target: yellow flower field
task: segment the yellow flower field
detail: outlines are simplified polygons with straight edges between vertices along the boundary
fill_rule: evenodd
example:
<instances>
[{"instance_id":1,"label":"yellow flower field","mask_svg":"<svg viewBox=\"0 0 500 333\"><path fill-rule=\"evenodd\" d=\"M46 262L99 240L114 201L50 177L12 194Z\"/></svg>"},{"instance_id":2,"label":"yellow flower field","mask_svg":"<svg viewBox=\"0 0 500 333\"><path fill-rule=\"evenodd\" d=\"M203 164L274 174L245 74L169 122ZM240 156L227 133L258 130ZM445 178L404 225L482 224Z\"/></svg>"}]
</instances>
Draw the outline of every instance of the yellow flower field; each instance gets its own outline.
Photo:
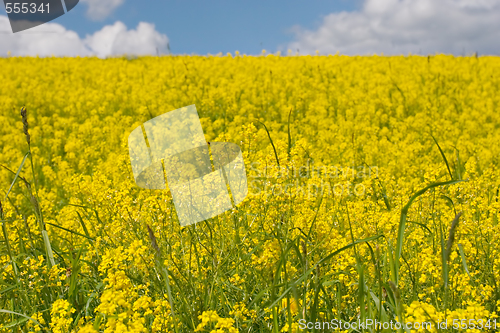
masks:
<instances>
[{"instance_id":1,"label":"yellow flower field","mask_svg":"<svg viewBox=\"0 0 500 333\"><path fill-rule=\"evenodd\" d=\"M369 325L356 328L358 332L404 332L401 323L415 324L406 331L457 332L492 332L500 330L500 227L499 223L500 195L500 61L499 57L409 56L284 56L270 54L254 57L237 54L222 56L177 56L126 58L0 58L0 193L2 230L0 248L0 332L336 332L348 332L353 323ZM239 207L208 220L181 229L169 191L140 189L134 182L128 151L128 136L134 128L161 114L195 103L207 141L233 142L242 148L250 193ZM374 323L399 324L392 328Z\"/></svg>"}]
</instances>

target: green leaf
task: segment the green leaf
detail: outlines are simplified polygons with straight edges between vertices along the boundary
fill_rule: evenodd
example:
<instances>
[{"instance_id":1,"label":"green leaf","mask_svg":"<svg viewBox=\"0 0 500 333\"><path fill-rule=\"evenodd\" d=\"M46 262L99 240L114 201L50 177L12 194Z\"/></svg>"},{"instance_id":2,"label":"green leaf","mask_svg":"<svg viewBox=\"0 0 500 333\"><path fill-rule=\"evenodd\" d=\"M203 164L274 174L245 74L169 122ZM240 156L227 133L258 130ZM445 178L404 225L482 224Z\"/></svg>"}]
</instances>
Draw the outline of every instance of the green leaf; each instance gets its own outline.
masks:
<instances>
[{"instance_id":1,"label":"green leaf","mask_svg":"<svg viewBox=\"0 0 500 333\"><path fill-rule=\"evenodd\" d=\"M276 149L272 139L270 133L267 128L265 124L259 121L258 122L263 125L265 130L267 133L271 144L274 151L274 152L278 167L280 167L280 164Z\"/></svg>"},{"instance_id":2,"label":"green leaf","mask_svg":"<svg viewBox=\"0 0 500 333\"><path fill-rule=\"evenodd\" d=\"M426 230L432 235L433 235L432 231L425 225L421 223L413 221L407 221L408 223L412 223L420 226Z\"/></svg>"},{"instance_id":3,"label":"green leaf","mask_svg":"<svg viewBox=\"0 0 500 333\"><path fill-rule=\"evenodd\" d=\"M436 144L438 148L445 163L448 170L448 172L452 181L455 178L452 175L449 165L449 164L444 153L441 148L434 136L431 133L431 136Z\"/></svg>"},{"instance_id":4,"label":"green leaf","mask_svg":"<svg viewBox=\"0 0 500 333\"><path fill-rule=\"evenodd\" d=\"M77 232L71 230L60 226L52 223L47 222L46 224L50 225L55 227L66 231L79 236L90 239L91 240L95 240L94 238L87 236Z\"/></svg>"},{"instance_id":5,"label":"green leaf","mask_svg":"<svg viewBox=\"0 0 500 333\"><path fill-rule=\"evenodd\" d=\"M461 256L462 262L464 269L468 275L471 280L472 278L472 276L471 276L467 266L466 259L464 251L463 246L462 244L458 244L459 250Z\"/></svg>"},{"instance_id":6,"label":"green leaf","mask_svg":"<svg viewBox=\"0 0 500 333\"><path fill-rule=\"evenodd\" d=\"M1 309L0 308L0 313L4 313L16 315L26 318L26 319L31 321L37 325L44 327L38 322L38 321L30 317L23 314L7 310ZM4 326L3 326L2 328L8 328Z\"/></svg>"},{"instance_id":7,"label":"green leaf","mask_svg":"<svg viewBox=\"0 0 500 333\"><path fill-rule=\"evenodd\" d=\"M359 272L358 293L358 303L360 307L360 319L363 323L365 320L365 287L364 271L362 266L361 265Z\"/></svg>"},{"instance_id":8,"label":"green leaf","mask_svg":"<svg viewBox=\"0 0 500 333\"><path fill-rule=\"evenodd\" d=\"M363 243L375 240L384 236L382 235L378 235L370 237L364 239L358 240L343 247L333 252L319 261L312 267L305 272L301 277L292 283L292 287L289 288L268 307L271 308L284 298L293 287L294 286L299 284L307 278L312 271L316 269L316 267L323 263L327 261L336 255L352 247L357 244ZM254 304L256 300L255 300L247 307L250 308ZM265 289L261 293L265 292L269 289Z\"/></svg>"},{"instance_id":9,"label":"green leaf","mask_svg":"<svg viewBox=\"0 0 500 333\"><path fill-rule=\"evenodd\" d=\"M51 265L51 266L55 266L55 263L51 245L50 242L47 231L46 230L42 230L42 234L48 258Z\"/></svg>"},{"instance_id":10,"label":"green leaf","mask_svg":"<svg viewBox=\"0 0 500 333\"><path fill-rule=\"evenodd\" d=\"M18 286L16 285L12 285L8 286L8 287L1 290L0 289L0 294L2 294L14 289Z\"/></svg>"},{"instance_id":11,"label":"green leaf","mask_svg":"<svg viewBox=\"0 0 500 333\"><path fill-rule=\"evenodd\" d=\"M79 212L78 211L76 212L78 216L83 229L87 237L87 238L92 239L90 236L90 235L86 226Z\"/></svg>"},{"instance_id":12,"label":"green leaf","mask_svg":"<svg viewBox=\"0 0 500 333\"><path fill-rule=\"evenodd\" d=\"M401 212L400 222L398 231L398 235L396 247L396 254L394 260L395 270L396 276L396 284L398 283L399 277L399 260L401 257L402 250L404 239L404 235L406 226L406 222L408 211L411 205L415 199L424 194L428 190L440 186L450 185L458 183L465 180L454 180L450 181L433 183L418 191L412 196L408 202L403 208Z\"/></svg>"},{"instance_id":13,"label":"green leaf","mask_svg":"<svg viewBox=\"0 0 500 333\"><path fill-rule=\"evenodd\" d=\"M290 118L293 108L291 108L288 117L288 156L290 160L291 158L291 140L290 123Z\"/></svg>"},{"instance_id":14,"label":"green leaf","mask_svg":"<svg viewBox=\"0 0 500 333\"><path fill-rule=\"evenodd\" d=\"M29 320L27 318L23 318L16 321L14 321L8 324L6 324L1 328L4 329L15 327L24 323Z\"/></svg>"},{"instance_id":15,"label":"green leaf","mask_svg":"<svg viewBox=\"0 0 500 333\"><path fill-rule=\"evenodd\" d=\"M24 156L23 160L18 169L17 173L16 173L13 181L10 187L5 196L4 201L6 201L8 196L14 185L19 176L19 175L30 152L27 152ZM7 169L10 171L10 169L6 168Z\"/></svg>"}]
</instances>

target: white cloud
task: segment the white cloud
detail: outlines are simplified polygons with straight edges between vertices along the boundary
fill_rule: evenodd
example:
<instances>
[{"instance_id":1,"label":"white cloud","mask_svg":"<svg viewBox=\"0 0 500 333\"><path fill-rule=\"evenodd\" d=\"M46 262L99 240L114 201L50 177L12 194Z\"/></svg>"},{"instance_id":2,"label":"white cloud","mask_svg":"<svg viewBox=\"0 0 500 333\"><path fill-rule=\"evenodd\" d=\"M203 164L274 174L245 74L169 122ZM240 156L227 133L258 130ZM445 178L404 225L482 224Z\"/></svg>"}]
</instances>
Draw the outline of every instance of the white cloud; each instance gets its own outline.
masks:
<instances>
[{"instance_id":1,"label":"white cloud","mask_svg":"<svg viewBox=\"0 0 500 333\"><path fill-rule=\"evenodd\" d=\"M152 54L156 54L158 47L158 52L165 53L167 48L168 40L167 36L159 33L155 29L154 25L148 23L142 22L138 24L137 29L133 30L127 30L127 27L121 22L117 22L113 25L109 25L90 36L86 37L85 42L98 56L103 57L107 55L128 54L135 54L139 55Z\"/></svg>"},{"instance_id":2,"label":"white cloud","mask_svg":"<svg viewBox=\"0 0 500 333\"><path fill-rule=\"evenodd\" d=\"M94 56L103 57L126 54L135 55L154 55L158 52L162 54L166 53L169 40L167 36L156 31L153 24L143 22L139 23L136 29L128 29L122 22L118 21L114 24L105 26L100 30L81 39L76 32L65 29L62 25L55 23L49 23L18 33L11 33L11 28L7 16L0 16L0 31L8 33L0 33L0 56L4 56L10 51L12 56L38 56Z\"/></svg>"},{"instance_id":3,"label":"white cloud","mask_svg":"<svg viewBox=\"0 0 500 333\"><path fill-rule=\"evenodd\" d=\"M301 54L306 53L313 54L317 49L321 54L339 52L346 55L382 53L388 54L424 54L445 53L459 55L465 53L470 54L476 51L482 54L500 54L500 44L498 32L500 31L500 0L365 0L362 9L358 11L334 13L327 15L318 29L313 31L297 27L292 28L296 38L287 48L294 50L299 49Z\"/></svg>"},{"instance_id":4,"label":"white cloud","mask_svg":"<svg viewBox=\"0 0 500 333\"><path fill-rule=\"evenodd\" d=\"M113 13L114 10L123 4L125 0L82 0L82 3L85 3L88 7L86 15L93 20L97 21L102 20L106 18Z\"/></svg>"}]
</instances>

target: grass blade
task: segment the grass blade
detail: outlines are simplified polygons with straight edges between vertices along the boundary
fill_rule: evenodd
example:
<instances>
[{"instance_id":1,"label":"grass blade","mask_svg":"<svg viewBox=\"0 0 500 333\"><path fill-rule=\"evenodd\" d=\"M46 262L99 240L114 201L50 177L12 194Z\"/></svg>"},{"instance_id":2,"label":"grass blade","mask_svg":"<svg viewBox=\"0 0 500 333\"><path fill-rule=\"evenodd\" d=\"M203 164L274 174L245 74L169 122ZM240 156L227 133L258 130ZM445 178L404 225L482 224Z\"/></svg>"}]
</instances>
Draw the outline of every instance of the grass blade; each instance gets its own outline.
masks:
<instances>
[{"instance_id":1,"label":"grass blade","mask_svg":"<svg viewBox=\"0 0 500 333\"><path fill-rule=\"evenodd\" d=\"M382 235L378 235L358 240L343 247L333 252L327 256L320 260L312 267L307 270L300 278L293 282L291 286L268 307L271 308L284 298L288 293L288 292L292 290L293 286L299 285L301 283L308 277L310 273L316 269L317 267L330 259L336 255L358 244L359 244L375 240L381 237L385 237ZM256 302L257 298L249 304L248 309ZM267 290L267 289L258 293L263 295Z\"/></svg>"},{"instance_id":2,"label":"grass blade","mask_svg":"<svg viewBox=\"0 0 500 333\"><path fill-rule=\"evenodd\" d=\"M274 151L274 152L278 167L280 167L280 164L276 149L272 139L270 135L270 133L267 128L265 124L259 121L258 122L263 125L267 133L271 144Z\"/></svg>"},{"instance_id":3,"label":"grass blade","mask_svg":"<svg viewBox=\"0 0 500 333\"><path fill-rule=\"evenodd\" d=\"M400 222L399 226L398 233L396 248L396 254L394 259L396 284L398 283L399 279L399 260L401 257L402 250L404 238L404 234L406 226L406 221L409 209L414 200L425 193L428 190L440 186L450 185L458 183L465 180L453 180L451 181L433 183L418 191L412 196L408 202L403 208L401 212Z\"/></svg>"},{"instance_id":4,"label":"grass blade","mask_svg":"<svg viewBox=\"0 0 500 333\"><path fill-rule=\"evenodd\" d=\"M472 278L472 276L471 276L467 266L466 259L464 251L463 246L462 244L458 244L458 246L461 257L462 262L464 269L468 275L471 280Z\"/></svg>"},{"instance_id":5,"label":"grass blade","mask_svg":"<svg viewBox=\"0 0 500 333\"><path fill-rule=\"evenodd\" d=\"M85 233L87 237L87 238L92 239L90 236L90 235L86 226L79 212L78 211L76 212L79 218L79 220Z\"/></svg>"},{"instance_id":6,"label":"grass blade","mask_svg":"<svg viewBox=\"0 0 500 333\"><path fill-rule=\"evenodd\" d=\"M445 163L449 173L451 180L455 179L454 178L452 174L450 169L449 164L443 151L435 138L432 134L430 134L437 146Z\"/></svg>"},{"instance_id":7,"label":"grass blade","mask_svg":"<svg viewBox=\"0 0 500 333\"><path fill-rule=\"evenodd\" d=\"M79 236L84 237L91 240L95 240L95 239L89 236L84 235L80 233L74 231L60 226L52 223L47 222L46 224L50 225L63 230Z\"/></svg>"},{"instance_id":8,"label":"grass blade","mask_svg":"<svg viewBox=\"0 0 500 333\"><path fill-rule=\"evenodd\" d=\"M452 199L445 195L440 196L445 199L452 205L455 215L457 214L456 209L454 203Z\"/></svg>"},{"instance_id":9,"label":"grass blade","mask_svg":"<svg viewBox=\"0 0 500 333\"><path fill-rule=\"evenodd\" d=\"M290 160L291 158L291 140L290 123L290 119L293 108L291 108L288 117L288 156Z\"/></svg>"},{"instance_id":10,"label":"grass blade","mask_svg":"<svg viewBox=\"0 0 500 333\"><path fill-rule=\"evenodd\" d=\"M361 264L359 269L358 296L358 301L360 309L360 318L361 322L365 322L365 286L364 269L362 265Z\"/></svg>"},{"instance_id":11,"label":"grass blade","mask_svg":"<svg viewBox=\"0 0 500 333\"><path fill-rule=\"evenodd\" d=\"M425 225L421 223L413 221L406 221L409 223L415 224L420 226L426 230L432 235L433 235L432 231Z\"/></svg>"},{"instance_id":12,"label":"grass blade","mask_svg":"<svg viewBox=\"0 0 500 333\"><path fill-rule=\"evenodd\" d=\"M31 321L37 325L44 327L38 322L38 321L30 317L23 314L8 310L0 309L0 313L4 313L16 315L26 318L26 319ZM6 327L1 327L4 328Z\"/></svg>"},{"instance_id":13,"label":"grass blade","mask_svg":"<svg viewBox=\"0 0 500 333\"><path fill-rule=\"evenodd\" d=\"M55 263L51 245L50 242L47 231L46 230L42 230L42 234L46 250L49 262L50 262L51 267L56 265L55 264Z\"/></svg>"},{"instance_id":14,"label":"grass blade","mask_svg":"<svg viewBox=\"0 0 500 333\"><path fill-rule=\"evenodd\" d=\"M5 196L4 201L5 202L16 181L19 177L19 175L30 152L29 152L25 154L23 160L18 169L17 173L16 173L13 181L10 187ZM10 171L10 169L6 168L7 169Z\"/></svg>"}]
</instances>

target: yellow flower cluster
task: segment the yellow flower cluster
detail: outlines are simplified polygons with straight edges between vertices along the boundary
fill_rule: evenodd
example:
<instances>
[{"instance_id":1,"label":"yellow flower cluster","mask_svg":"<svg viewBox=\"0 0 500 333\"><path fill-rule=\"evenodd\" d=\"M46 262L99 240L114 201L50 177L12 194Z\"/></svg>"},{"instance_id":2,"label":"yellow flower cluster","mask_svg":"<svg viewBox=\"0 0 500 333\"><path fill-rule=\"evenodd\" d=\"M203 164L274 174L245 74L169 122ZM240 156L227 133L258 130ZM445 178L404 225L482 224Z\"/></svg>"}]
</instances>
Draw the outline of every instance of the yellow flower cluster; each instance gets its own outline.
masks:
<instances>
[{"instance_id":1,"label":"yellow flower cluster","mask_svg":"<svg viewBox=\"0 0 500 333\"><path fill-rule=\"evenodd\" d=\"M69 331L69 328L73 321L70 315L76 311L67 300L60 299L55 301L52 305L51 314L51 321L50 326L53 333L65 333Z\"/></svg>"},{"instance_id":2,"label":"yellow flower cluster","mask_svg":"<svg viewBox=\"0 0 500 333\"><path fill-rule=\"evenodd\" d=\"M491 313L482 306L474 302L468 302L466 308L445 312L436 310L436 309L433 305L424 303L415 300L406 310L406 320L409 322L417 322L419 323L428 322L432 323L432 332L438 332L439 330L438 323L446 323L447 328L459 327L459 331L476 332L480 332L489 329L495 329L497 315ZM463 326L463 321L467 324L467 330ZM478 329L470 329L474 324ZM490 321L489 327L485 326L488 321Z\"/></svg>"},{"instance_id":3,"label":"yellow flower cluster","mask_svg":"<svg viewBox=\"0 0 500 333\"><path fill-rule=\"evenodd\" d=\"M238 331L233 325L235 320L231 318L222 318L218 315L216 311L204 311L199 317L201 323L196 327L195 332L200 332L207 331L211 333L237 333ZM210 329L211 326L213 326L213 329Z\"/></svg>"}]
</instances>

